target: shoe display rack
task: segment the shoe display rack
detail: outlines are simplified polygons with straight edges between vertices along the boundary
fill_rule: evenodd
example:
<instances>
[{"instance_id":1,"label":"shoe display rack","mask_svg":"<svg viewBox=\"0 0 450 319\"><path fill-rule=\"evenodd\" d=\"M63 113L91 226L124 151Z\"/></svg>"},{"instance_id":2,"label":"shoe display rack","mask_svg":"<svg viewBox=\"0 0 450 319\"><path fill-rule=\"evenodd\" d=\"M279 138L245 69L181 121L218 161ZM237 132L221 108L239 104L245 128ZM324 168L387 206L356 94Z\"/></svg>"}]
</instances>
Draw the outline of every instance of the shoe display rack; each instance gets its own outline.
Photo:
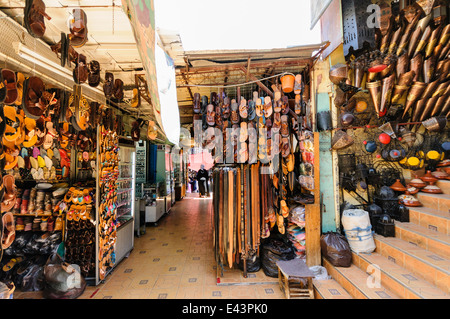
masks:
<instances>
[{"instance_id":1,"label":"shoe display rack","mask_svg":"<svg viewBox=\"0 0 450 319\"><path fill-rule=\"evenodd\" d=\"M65 261L71 264L77 264L80 268L81 275L88 281L95 276L95 231L96 227L94 222L95 206L95 190L93 187L89 188L80 187L78 188L72 187L66 195L63 202L60 203L60 208L67 211L67 216L65 242Z\"/></svg>"},{"instance_id":2,"label":"shoe display rack","mask_svg":"<svg viewBox=\"0 0 450 319\"><path fill-rule=\"evenodd\" d=\"M96 263L95 286L102 282L114 268L134 247L134 220L135 176L135 145L134 141L119 137L116 132L102 125L98 130L98 137L97 160L99 173L97 177L96 216Z\"/></svg>"},{"instance_id":3,"label":"shoe display rack","mask_svg":"<svg viewBox=\"0 0 450 319\"><path fill-rule=\"evenodd\" d=\"M117 196L118 200L117 209L117 227L116 256L116 262L118 263L130 253L134 246L134 214L136 202L135 203L136 183L136 153L135 142L124 138L119 138L119 156L120 160L119 167L119 177L117 181Z\"/></svg>"},{"instance_id":4,"label":"shoe display rack","mask_svg":"<svg viewBox=\"0 0 450 319\"><path fill-rule=\"evenodd\" d=\"M119 153L118 138L117 133L102 125L98 130L98 135L99 147L97 148L98 154L97 154L99 169L99 175L97 179L97 200L98 206L96 220L97 224L96 241L96 250L97 254L96 263L96 284L104 280L115 264L115 252L114 248L116 240L117 218L117 207L118 203L117 190L117 180L119 176Z\"/></svg>"}]
</instances>

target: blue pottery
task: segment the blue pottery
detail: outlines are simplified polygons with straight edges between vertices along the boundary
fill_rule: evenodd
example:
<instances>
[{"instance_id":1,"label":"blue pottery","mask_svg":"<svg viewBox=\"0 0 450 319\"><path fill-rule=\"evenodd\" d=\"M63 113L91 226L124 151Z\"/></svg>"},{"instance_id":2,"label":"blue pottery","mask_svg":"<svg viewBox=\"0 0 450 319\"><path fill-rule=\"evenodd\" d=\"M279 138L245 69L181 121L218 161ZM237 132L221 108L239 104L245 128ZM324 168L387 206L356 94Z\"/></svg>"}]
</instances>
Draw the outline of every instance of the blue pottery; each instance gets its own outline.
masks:
<instances>
[{"instance_id":1,"label":"blue pottery","mask_svg":"<svg viewBox=\"0 0 450 319\"><path fill-rule=\"evenodd\" d=\"M370 153L374 153L377 149L377 144L373 141L368 141L366 145L365 146L366 151Z\"/></svg>"}]
</instances>

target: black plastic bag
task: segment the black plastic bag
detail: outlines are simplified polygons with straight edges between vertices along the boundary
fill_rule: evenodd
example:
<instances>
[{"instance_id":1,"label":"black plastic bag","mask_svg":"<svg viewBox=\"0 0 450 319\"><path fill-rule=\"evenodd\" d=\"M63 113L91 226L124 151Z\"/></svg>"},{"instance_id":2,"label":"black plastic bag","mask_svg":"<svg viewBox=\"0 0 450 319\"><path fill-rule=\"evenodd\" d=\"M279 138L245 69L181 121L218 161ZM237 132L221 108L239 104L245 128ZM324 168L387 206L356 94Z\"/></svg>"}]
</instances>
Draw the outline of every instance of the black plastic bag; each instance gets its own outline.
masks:
<instances>
[{"instance_id":1,"label":"black plastic bag","mask_svg":"<svg viewBox=\"0 0 450 319\"><path fill-rule=\"evenodd\" d=\"M246 268L247 272L252 273L258 272L261 268L261 262L259 257L257 256L255 256L255 257L247 259L246 262ZM243 271L244 269L244 264L243 260L240 260L238 265L239 269Z\"/></svg>"},{"instance_id":2,"label":"black plastic bag","mask_svg":"<svg viewBox=\"0 0 450 319\"><path fill-rule=\"evenodd\" d=\"M346 238L342 235L338 233L334 232L327 232L321 236L321 250L322 254L333 266L340 267L350 267L352 260L352 255L350 247Z\"/></svg>"},{"instance_id":3,"label":"black plastic bag","mask_svg":"<svg viewBox=\"0 0 450 319\"><path fill-rule=\"evenodd\" d=\"M264 272L267 276L275 278L278 277L278 272L277 261L282 261L291 260L296 257L295 253L292 248L292 247L282 241L276 239L272 239L263 244L261 251L261 265Z\"/></svg>"},{"instance_id":4,"label":"black plastic bag","mask_svg":"<svg viewBox=\"0 0 450 319\"><path fill-rule=\"evenodd\" d=\"M32 266L28 268L25 275L23 276L21 284L21 291L25 292L40 291L44 289L44 280L43 267L36 264L33 264Z\"/></svg>"}]
</instances>

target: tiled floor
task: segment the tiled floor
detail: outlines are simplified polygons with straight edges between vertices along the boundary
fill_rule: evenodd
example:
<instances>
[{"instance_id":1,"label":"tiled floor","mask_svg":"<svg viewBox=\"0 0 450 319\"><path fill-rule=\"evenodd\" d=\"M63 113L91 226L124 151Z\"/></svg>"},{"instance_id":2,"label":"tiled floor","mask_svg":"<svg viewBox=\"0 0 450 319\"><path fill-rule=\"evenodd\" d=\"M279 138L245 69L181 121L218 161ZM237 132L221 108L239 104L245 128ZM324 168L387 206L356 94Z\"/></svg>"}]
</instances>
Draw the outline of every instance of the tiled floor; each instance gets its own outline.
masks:
<instances>
[{"instance_id":1,"label":"tiled floor","mask_svg":"<svg viewBox=\"0 0 450 319\"><path fill-rule=\"evenodd\" d=\"M135 247L129 257L123 260L107 278L106 282L96 287L87 287L85 293L79 298L86 299L261 299L285 299L284 295L278 286L277 279L265 276L262 270L244 279L240 270L225 270L221 285L217 285L217 273L213 250L212 199L199 199L197 195L188 195L186 198L176 203L169 214L165 216L159 221L157 226L147 226L145 235L135 239ZM40 298L40 293L16 293L13 298Z\"/></svg>"}]
</instances>

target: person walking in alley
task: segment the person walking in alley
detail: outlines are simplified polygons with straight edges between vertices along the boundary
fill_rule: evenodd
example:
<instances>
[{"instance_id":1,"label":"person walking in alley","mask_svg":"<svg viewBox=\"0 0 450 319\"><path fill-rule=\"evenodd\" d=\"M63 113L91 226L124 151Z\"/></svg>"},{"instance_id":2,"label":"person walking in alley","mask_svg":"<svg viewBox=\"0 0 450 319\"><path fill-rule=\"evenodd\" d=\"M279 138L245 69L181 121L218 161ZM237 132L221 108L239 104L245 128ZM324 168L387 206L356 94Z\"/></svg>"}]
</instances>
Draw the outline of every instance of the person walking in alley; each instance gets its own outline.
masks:
<instances>
[{"instance_id":1,"label":"person walking in alley","mask_svg":"<svg viewBox=\"0 0 450 319\"><path fill-rule=\"evenodd\" d=\"M197 179L199 187L199 196L201 197L205 197L203 196L209 197L209 189L208 185L209 177L209 172L206 170L204 165L201 165L201 169L197 172L196 180Z\"/></svg>"}]
</instances>

